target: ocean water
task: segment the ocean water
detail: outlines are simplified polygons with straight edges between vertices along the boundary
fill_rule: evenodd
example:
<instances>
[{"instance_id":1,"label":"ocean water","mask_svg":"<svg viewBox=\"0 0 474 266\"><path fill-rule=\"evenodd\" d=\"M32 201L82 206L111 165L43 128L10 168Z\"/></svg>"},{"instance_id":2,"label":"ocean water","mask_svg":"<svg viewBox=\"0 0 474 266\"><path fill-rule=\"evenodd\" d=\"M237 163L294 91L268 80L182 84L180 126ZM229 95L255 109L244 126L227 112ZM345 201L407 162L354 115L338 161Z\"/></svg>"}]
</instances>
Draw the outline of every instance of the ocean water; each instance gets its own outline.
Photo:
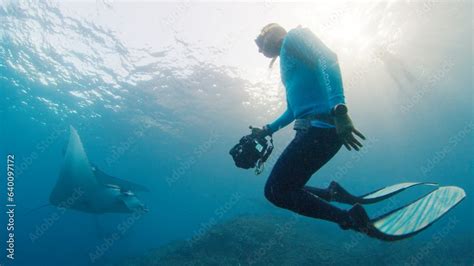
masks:
<instances>
[{"instance_id":1,"label":"ocean water","mask_svg":"<svg viewBox=\"0 0 474 266\"><path fill-rule=\"evenodd\" d=\"M101 1L67 2L0 0L0 87L1 207L2 265L355 265L472 265L474 261L473 201L474 185L472 1L323 1L308 3L204 3L186 2L170 3ZM268 68L269 61L259 53L253 39L268 22L277 22L289 29L302 25L309 28L338 54L350 113L356 127L366 135L365 148L359 152L341 151L311 179L310 184L323 188L335 179L352 193L361 194L395 183L427 181L462 187L468 196L460 204L432 226L413 238L393 243L380 242L352 232L341 231L337 225L292 214L271 205L263 197L263 186L273 164L294 135L291 125L274 135L275 148L262 175L256 177L251 170L237 169L227 151L248 131L248 125L261 126L275 119L285 109L285 92L280 80L278 60L272 69ZM90 161L109 174L146 186L151 191L137 194L150 211L144 215L116 214L95 215L44 206L59 175L70 124L77 129ZM394 200L367 208L374 215L411 201L426 192L423 187L405 192ZM15 216L9 222L7 194L7 187L13 187ZM14 184L7 184L9 154L14 158ZM14 259L8 258L8 246L14 250ZM13 232L7 225L13 222Z\"/></svg>"}]
</instances>

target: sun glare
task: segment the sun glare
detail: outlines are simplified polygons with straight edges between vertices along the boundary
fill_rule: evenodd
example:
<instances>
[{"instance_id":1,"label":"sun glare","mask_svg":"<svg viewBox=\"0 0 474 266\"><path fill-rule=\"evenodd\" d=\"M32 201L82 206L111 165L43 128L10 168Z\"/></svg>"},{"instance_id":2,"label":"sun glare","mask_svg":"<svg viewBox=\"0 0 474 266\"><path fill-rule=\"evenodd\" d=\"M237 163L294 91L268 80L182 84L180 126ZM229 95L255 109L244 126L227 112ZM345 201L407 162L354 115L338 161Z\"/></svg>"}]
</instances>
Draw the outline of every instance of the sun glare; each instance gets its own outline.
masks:
<instances>
[{"instance_id":1,"label":"sun glare","mask_svg":"<svg viewBox=\"0 0 474 266\"><path fill-rule=\"evenodd\" d=\"M347 50L361 52L367 51L371 47L369 47L373 41L374 36L370 36L367 26L368 22L363 17L352 14L346 14L336 26L328 33L328 37L333 44L334 47L342 52Z\"/></svg>"}]
</instances>

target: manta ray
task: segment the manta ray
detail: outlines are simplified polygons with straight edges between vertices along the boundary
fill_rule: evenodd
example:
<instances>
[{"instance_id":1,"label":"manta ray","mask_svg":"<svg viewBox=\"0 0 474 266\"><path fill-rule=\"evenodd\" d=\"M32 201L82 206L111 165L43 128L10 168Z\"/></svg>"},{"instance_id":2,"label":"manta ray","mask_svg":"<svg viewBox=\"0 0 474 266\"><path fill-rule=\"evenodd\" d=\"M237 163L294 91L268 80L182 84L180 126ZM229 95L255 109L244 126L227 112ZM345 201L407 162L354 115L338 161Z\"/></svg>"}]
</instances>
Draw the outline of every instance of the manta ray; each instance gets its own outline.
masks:
<instances>
[{"instance_id":1,"label":"manta ray","mask_svg":"<svg viewBox=\"0 0 474 266\"><path fill-rule=\"evenodd\" d=\"M69 142L66 150L58 179L50 195L49 200L52 205L62 208L72 209L83 212L96 214L109 213L128 213L140 211L144 212L148 211L144 204L143 205L133 192L148 191L146 188L140 185L108 175L102 171L96 166L90 163L87 156L79 136L75 128L70 126Z\"/></svg>"}]
</instances>

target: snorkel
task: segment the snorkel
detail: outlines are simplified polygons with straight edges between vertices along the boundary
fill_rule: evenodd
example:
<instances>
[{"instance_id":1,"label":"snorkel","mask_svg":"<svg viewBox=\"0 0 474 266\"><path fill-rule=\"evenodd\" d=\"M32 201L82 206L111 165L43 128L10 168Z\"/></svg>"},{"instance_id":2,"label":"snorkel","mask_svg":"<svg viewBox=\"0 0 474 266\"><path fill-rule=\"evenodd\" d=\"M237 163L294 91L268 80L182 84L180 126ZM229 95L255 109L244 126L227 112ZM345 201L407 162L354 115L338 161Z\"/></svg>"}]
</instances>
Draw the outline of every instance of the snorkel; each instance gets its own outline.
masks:
<instances>
[{"instance_id":1,"label":"snorkel","mask_svg":"<svg viewBox=\"0 0 474 266\"><path fill-rule=\"evenodd\" d=\"M276 60L280 53L281 46L284 38L287 33L285 29L279 25L275 23L270 23L264 27L259 35L255 40L255 42L259 48L259 52L263 53L267 57L272 59L270 63L269 68L271 68Z\"/></svg>"}]
</instances>

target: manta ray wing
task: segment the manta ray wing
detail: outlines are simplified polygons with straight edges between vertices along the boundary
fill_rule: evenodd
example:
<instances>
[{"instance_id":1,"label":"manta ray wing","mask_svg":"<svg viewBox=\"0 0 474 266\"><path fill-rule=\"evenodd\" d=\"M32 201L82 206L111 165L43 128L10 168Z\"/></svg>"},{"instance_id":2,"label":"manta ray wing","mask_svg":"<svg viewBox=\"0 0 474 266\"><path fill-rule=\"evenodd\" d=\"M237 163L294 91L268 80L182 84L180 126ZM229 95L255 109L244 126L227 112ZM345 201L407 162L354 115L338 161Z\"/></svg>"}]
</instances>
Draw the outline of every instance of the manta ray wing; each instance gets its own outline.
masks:
<instances>
[{"instance_id":1,"label":"manta ray wing","mask_svg":"<svg viewBox=\"0 0 474 266\"><path fill-rule=\"evenodd\" d=\"M77 131L70 125L70 131L69 142L65 154L63 163L61 167L59 178L56 183L50 196L50 201L53 205L68 204L73 204L76 199L77 195L84 197L91 194L99 185L93 173L88 159Z\"/></svg>"},{"instance_id":2,"label":"manta ray wing","mask_svg":"<svg viewBox=\"0 0 474 266\"><path fill-rule=\"evenodd\" d=\"M50 200L51 204L62 207L89 213L123 213L132 212L136 210L146 210L146 208L136 197L130 190L144 190L145 188L131 182L112 177L92 166L88 159L80 138L76 130L71 125L69 141L66 151L58 180L50 196Z\"/></svg>"},{"instance_id":3,"label":"manta ray wing","mask_svg":"<svg viewBox=\"0 0 474 266\"><path fill-rule=\"evenodd\" d=\"M126 191L141 192L149 192L148 188L145 187L141 185L125 180L111 176L107 174L101 170L95 165L93 165L92 168L96 178L98 182L104 185L106 185L110 184L115 185Z\"/></svg>"}]
</instances>

